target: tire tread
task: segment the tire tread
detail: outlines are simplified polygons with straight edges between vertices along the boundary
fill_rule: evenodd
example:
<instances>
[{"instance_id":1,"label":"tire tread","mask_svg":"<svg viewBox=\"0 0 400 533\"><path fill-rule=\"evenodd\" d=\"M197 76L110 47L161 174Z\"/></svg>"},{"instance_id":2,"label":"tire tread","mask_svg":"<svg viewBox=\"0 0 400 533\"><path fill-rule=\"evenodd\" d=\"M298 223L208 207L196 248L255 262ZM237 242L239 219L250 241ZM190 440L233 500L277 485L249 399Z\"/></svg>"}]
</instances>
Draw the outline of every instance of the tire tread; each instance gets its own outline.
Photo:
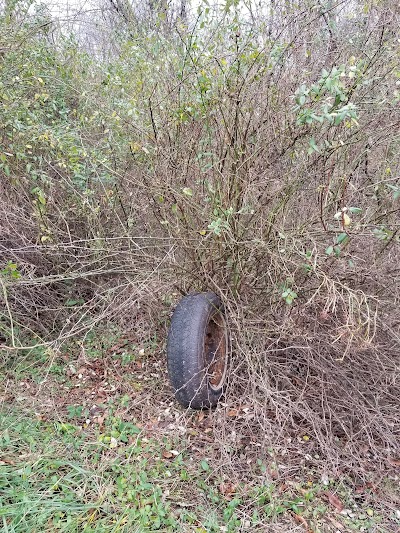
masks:
<instances>
[{"instance_id":1,"label":"tire tread","mask_svg":"<svg viewBox=\"0 0 400 533\"><path fill-rule=\"evenodd\" d=\"M176 398L183 406L198 409L215 406L223 392L223 387L218 392L211 389L205 376L203 357L204 334L210 317L216 309L222 309L221 301L216 294L210 292L189 295L183 298L178 304L173 314L167 342L167 355L168 371L171 383L174 389Z\"/></svg>"}]
</instances>

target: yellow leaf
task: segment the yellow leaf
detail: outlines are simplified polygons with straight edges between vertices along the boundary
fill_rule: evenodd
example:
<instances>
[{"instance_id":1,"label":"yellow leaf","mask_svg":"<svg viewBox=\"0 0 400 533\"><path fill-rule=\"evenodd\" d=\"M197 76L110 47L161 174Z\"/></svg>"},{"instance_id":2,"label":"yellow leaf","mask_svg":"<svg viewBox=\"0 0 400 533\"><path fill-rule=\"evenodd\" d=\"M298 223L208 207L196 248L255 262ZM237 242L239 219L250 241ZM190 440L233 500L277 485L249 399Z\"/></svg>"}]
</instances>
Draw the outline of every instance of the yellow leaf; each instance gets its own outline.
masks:
<instances>
[{"instance_id":1,"label":"yellow leaf","mask_svg":"<svg viewBox=\"0 0 400 533\"><path fill-rule=\"evenodd\" d=\"M351 223L351 218L346 214L348 213L344 213L343 216L343 222L344 226L349 226Z\"/></svg>"},{"instance_id":2,"label":"yellow leaf","mask_svg":"<svg viewBox=\"0 0 400 533\"><path fill-rule=\"evenodd\" d=\"M141 145L139 143L135 142L131 141L133 142L130 142L130 148L133 154L134 153L139 152L141 149Z\"/></svg>"}]
</instances>

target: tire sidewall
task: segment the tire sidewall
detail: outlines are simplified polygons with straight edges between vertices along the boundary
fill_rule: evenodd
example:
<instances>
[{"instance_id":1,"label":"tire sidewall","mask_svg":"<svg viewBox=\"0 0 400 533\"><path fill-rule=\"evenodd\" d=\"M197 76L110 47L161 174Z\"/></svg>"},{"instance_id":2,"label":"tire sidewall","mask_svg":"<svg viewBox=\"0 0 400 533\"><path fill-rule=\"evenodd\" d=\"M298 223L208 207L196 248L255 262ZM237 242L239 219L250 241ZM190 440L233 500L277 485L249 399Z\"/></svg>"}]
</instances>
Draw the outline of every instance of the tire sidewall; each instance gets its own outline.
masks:
<instances>
[{"instance_id":1,"label":"tire sidewall","mask_svg":"<svg viewBox=\"0 0 400 533\"><path fill-rule=\"evenodd\" d=\"M226 328L226 320L222 303L219 297L215 293L209 292L188 295L179 302L172 316L167 345L168 369L177 400L186 407L197 409L206 408L215 406L225 390L226 382L226 375L219 389L212 388L206 373L206 365L204 349L204 341L208 325L213 316L221 313ZM181 379L174 374L178 362L185 366L190 379ZM186 341L183 336L179 337L181 326L186 321L192 333ZM228 358L229 351L228 334L226 348L226 357ZM182 375L186 374L183 367ZM192 312L194 316L187 316ZM186 361L189 356L190 362Z\"/></svg>"}]
</instances>

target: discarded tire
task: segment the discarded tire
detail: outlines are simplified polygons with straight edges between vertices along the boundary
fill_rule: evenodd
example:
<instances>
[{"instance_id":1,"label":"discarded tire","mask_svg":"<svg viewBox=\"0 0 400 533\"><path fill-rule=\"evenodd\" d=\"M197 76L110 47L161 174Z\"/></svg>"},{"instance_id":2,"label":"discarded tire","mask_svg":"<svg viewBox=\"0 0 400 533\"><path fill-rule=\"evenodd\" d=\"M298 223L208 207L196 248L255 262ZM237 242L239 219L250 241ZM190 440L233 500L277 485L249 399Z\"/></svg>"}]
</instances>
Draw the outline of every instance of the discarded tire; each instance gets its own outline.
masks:
<instances>
[{"instance_id":1,"label":"discarded tire","mask_svg":"<svg viewBox=\"0 0 400 533\"><path fill-rule=\"evenodd\" d=\"M167 342L168 373L176 398L181 405L195 409L214 407L223 394L226 381L229 351L229 342L227 328L222 303L218 296L212 292L189 295L183 298L177 306L173 314Z\"/></svg>"}]
</instances>

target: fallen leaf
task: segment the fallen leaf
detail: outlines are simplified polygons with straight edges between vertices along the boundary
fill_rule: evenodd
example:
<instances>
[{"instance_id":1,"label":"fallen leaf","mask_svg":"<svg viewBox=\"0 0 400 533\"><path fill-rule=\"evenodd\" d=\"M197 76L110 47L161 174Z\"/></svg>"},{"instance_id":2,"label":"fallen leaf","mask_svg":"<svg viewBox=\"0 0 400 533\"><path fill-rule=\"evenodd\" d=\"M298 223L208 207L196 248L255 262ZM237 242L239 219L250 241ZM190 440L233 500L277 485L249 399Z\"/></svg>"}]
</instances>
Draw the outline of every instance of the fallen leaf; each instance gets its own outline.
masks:
<instances>
[{"instance_id":1,"label":"fallen leaf","mask_svg":"<svg viewBox=\"0 0 400 533\"><path fill-rule=\"evenodd\" d=\"M334 494L330 492L326 492L325 494L330 504L334 507L340 512L343 511L344 507L342 503L338 497Z\"/></svg>"},{"instance_id":2,"label":"fallen leaf","mask_svg":"<svg viewBox=\"0 0 400 533\"><path fill-rule=\"evenodd\" d=\"M239 410L237 409L230 409L227 414L230 417L234 417L238 416L239 412Z\"/></svg>"},{"instance_id":3,"label":"fallen leaf","mask_svg":"<svg viewBox=\"0 0 400 533\"><path fill-rule=\"evenodd\" d=\"M237 484L227 481L228 482L221 483L218 488L219 488L219 492L224 496L229 499L232 499L236 492L237 488Z\"/></svg>"},{"instance_id":4,"label":"fallen leaf","mask_svg":"<svg viewBox=\"0 0 400 533\"><path fill-rule=\"evenodd\" d=\"M375 486L370 482L369 482L364 485L356 487L355 492L357 494L361 494L366 491L369 490L375 490Z\"/></svg>"},{"instance_id":5,"label":"fallen leaf","mask_svg":"<svg viewBox=\"0 0 400 533\"><path fill-rule=\"evenodd\" d=\"M198 414L197 419L197 423L203 422L202 421L205 417L205 415L203 411L202 411Z\"/></svg>"},{"instance_id":6,"label":"fallen leaf","mask_svg":"<svg viewBox=\"0 0 400 533\"><path fill-rule=\"evenodd\" d=\"M157 425L159 427L157 428L163 429L168 428L170 426L171 422L170 420L160 420Z\"/></svg>"},{"instance_id":7,"label":"fallen leaf","mask_svg":"<svg viewBox=\"0 0 400 533\"><path fill-rule=\"evenodd\" d=\"M278 493L280 494L284 494L289 488L289 487L286 483L282 483L278 488Z\"/></svg>"},{"instance_id":8,"label":"fallen leaf","mask_svg":"<svg viewBox=\"0 0 400 533\"><path fill-rule=\"evenodd\" d=\"M333 525L335 527L340 531L342 531L344 530L344 526L334 518L330 516L327 516L328 519Z\"/></svg>"},{"instance_id":9,"label":"fallen leaf","mask_svg":"<svg viewBox=\"0 0 400 533\"><path fill-rule=\"evenodd\" d=\"M99 416L94 419L94 420L99 426L103 426L105 418L105 416Z\"/></svg>"},{"instance_id":10,"label":"fallen leaf","mask_svg":"<svg viewBox=\"0 0 400 533\"><path fill-rule=\"evenodd\" d=\"M15 462L13 460L3 457L1 461L0 459L0 465L7 465L5 464L11 465L15 465Z\"/></svg>"},{"instance_id":11,"label":"fallen leaf","mask_svg":"<svg viewBox=\"0 0 400 533\"><path fill-rule=\"evenodd\" d=\"M390 465L396 467L400 467L400 459L396 458L397 459L392 458L388 458L388 461Z\"/></svg>"},{"instance_id":12,"label":"fallen leaf","mask_svg":"<svg viewBox=\"0 0 400 533\"><path fill-rule=\"evenodd\" d=\"M107 350L107 353L113 354L117 354L123 351L123 346L125 345L117 344Z\"/></svg>"},{"instance_id":13,"label":"fallen leaf","mask_svg":"<svg viewBox=\"0 0 400 533\"><path fill-rule=\"evenodd\" d=\"M294 512L289 510L289 513L294 519L298 524L302 525L306 528L307 532L308 533L313 533L313 530L309 527L308 523L304 517L295 513Z\"/></svg>"},{"instance_id":14,"label":"fallen leaf","mask_svg":"<svg viewBox=\"0 0 400 533\"><path fill-rule=\"evenodd\" d=\"M278 473L278 472L275 468L271 468L267 471L269 471L269 474L272 480L277 480L279 476Z\"/></svg>"},{"instance_id":15,"label":"fallen leaf","mask_svg":"<svg viewBox=\"0 0 400 533\"><path fill-rule=\"evenodd\" d=\"M168 459L172 459L170 458L174 457L174 454L167 450L164 450L162 454L163 458Z\"/></svg>"}]
</instances>

